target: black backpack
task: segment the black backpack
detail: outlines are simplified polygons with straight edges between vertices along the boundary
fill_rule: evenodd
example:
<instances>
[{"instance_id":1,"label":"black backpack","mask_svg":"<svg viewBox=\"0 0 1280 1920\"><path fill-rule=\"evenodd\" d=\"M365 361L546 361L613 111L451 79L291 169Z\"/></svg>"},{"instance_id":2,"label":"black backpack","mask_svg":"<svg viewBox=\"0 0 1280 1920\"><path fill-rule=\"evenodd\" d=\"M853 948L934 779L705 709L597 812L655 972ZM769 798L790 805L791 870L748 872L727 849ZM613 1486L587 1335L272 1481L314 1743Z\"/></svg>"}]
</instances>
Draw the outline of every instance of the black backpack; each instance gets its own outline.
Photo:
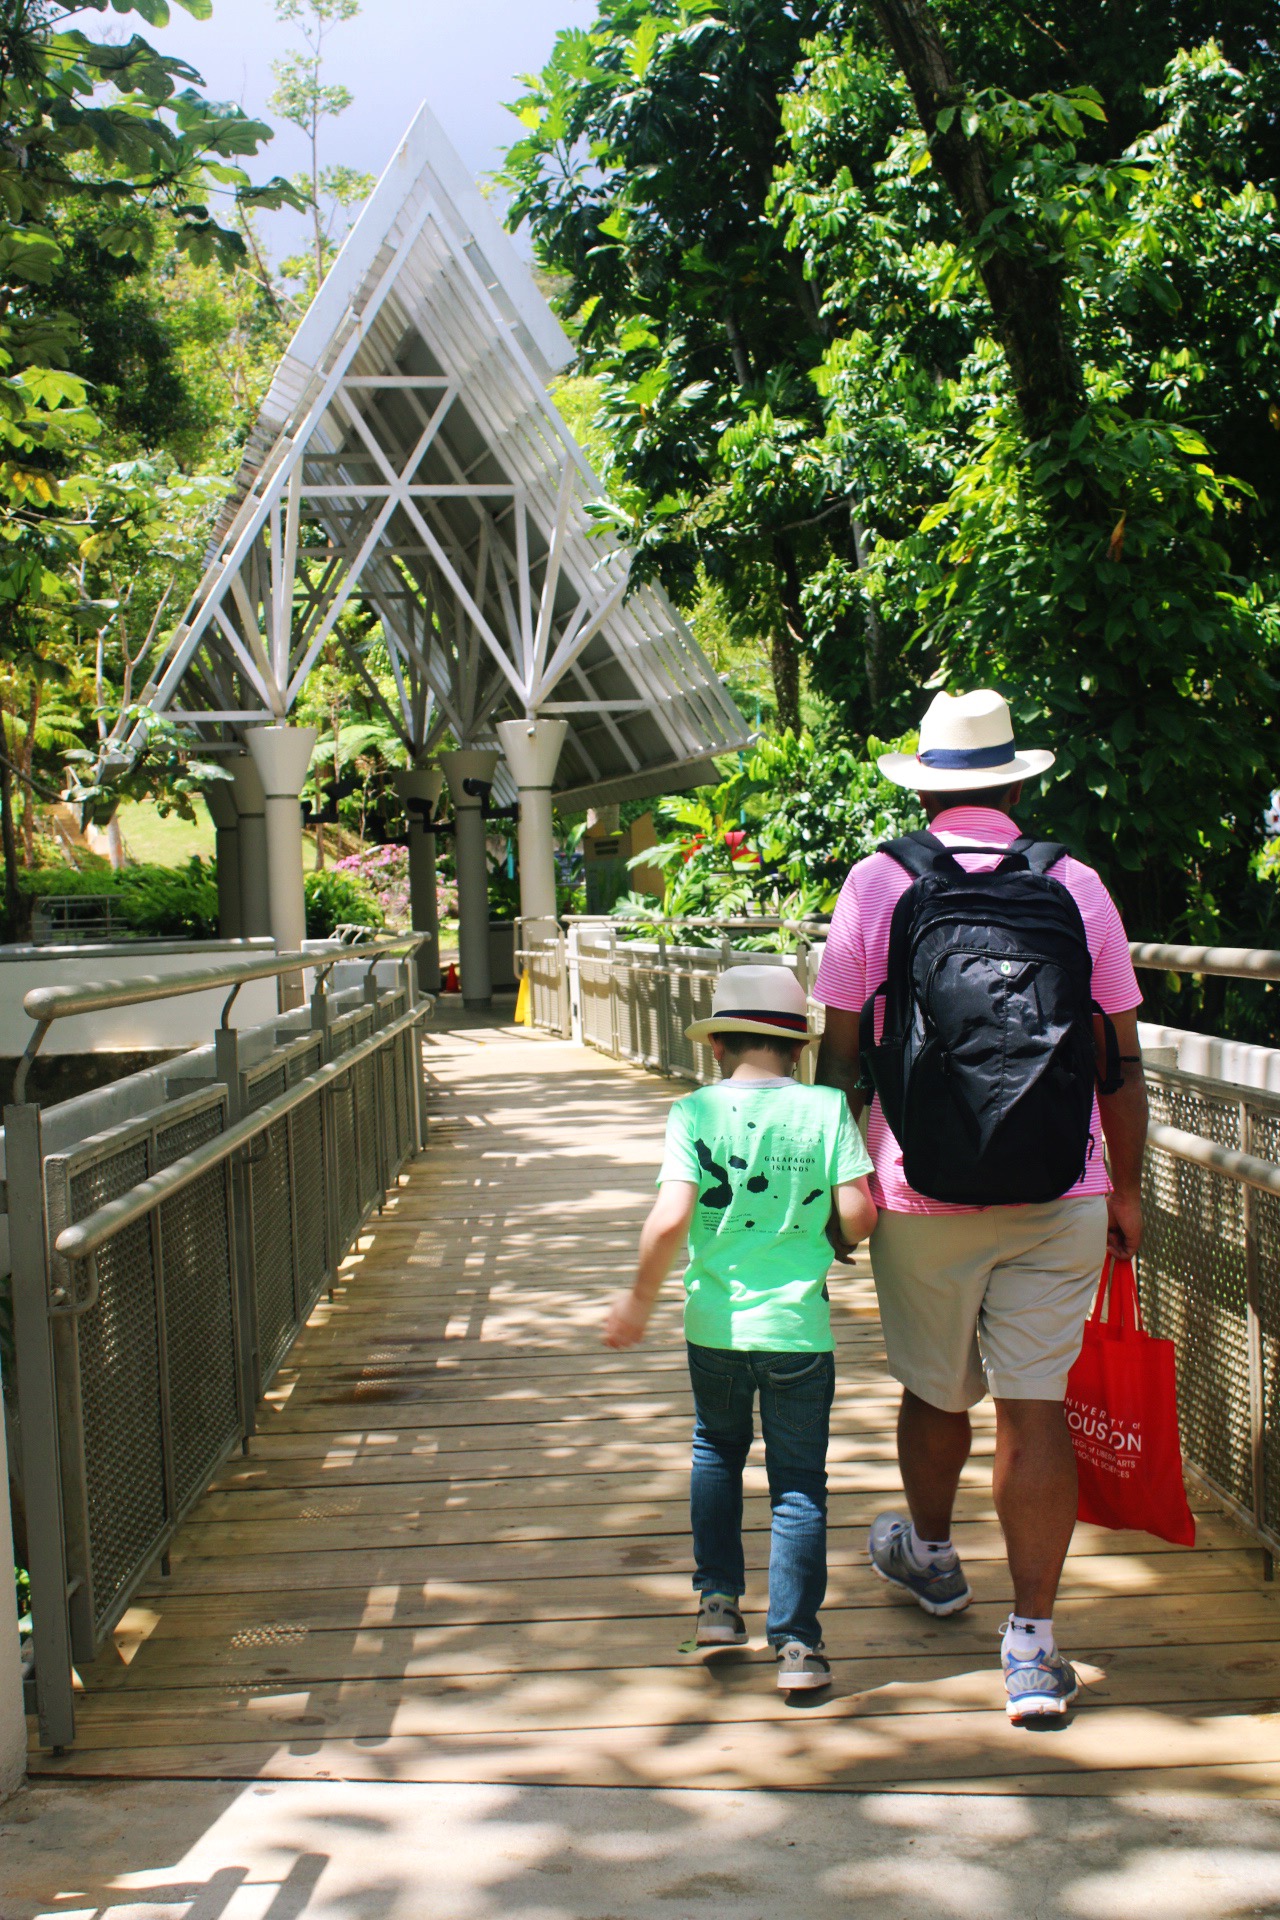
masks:
<instances>
[{"instance_id":1,"label":"black backpack","mask_svg":"<svg viewBox=\"0 0 1280 1920\"><path fill-rule=\"evenodd\" d=\"M1106 1092L1120 1083L1115 1029L1091 997L1092 962L1078 905L1051 870L1066 855L1063 847L1019 837L993 869L970 874L936 837L920 831L881 848L914 876L891 917L886 982L865 1002L859 1039L866 1076L902 1149L905 1178L920 1194L952 1204L981 1205L1040 1202L1058 1198L1079 1181L1093 1148L1091 1121L1096 1071L1093 1014L1102 1015L1106 1039ZM883 1040L873 1044L875 1001L885 995Z\"/></svg>"}]
</instances>

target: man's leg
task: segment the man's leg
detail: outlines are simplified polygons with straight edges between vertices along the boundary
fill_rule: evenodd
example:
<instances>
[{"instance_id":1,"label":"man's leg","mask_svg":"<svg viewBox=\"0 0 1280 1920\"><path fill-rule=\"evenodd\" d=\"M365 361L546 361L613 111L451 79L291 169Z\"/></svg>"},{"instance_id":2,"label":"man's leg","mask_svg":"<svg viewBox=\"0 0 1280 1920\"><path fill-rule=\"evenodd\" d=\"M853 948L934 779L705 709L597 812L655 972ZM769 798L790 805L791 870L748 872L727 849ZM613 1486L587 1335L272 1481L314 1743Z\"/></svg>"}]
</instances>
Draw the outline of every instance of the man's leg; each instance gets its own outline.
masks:
<instances>
[{"instance_id":1,"label":"man's leg","mask_svg":"<svg viewBox=\"0 0 1280 1920\"><path fill-rule=\"evenodd\" d=\"M754 1384L747 1356L724 1350L688 1345L688 1358L695 1405L690 1502L695 1566L693 1585L696 1593L719 1593L739 1599L746 1589L741 1531L743 1467L753 1439Z\"/></svg>"},{"instance_id":2,"label":"man's leg","mask_svg":"<svg viewBox=\"0 0 1280 1920\"><path fill-rule=\"evenodd\" d=\"M972 1443L967 1408L983 1398L986 1388L976 1330L996 1245L981 1213L929 1216L885 1213L871 1236L870 1250L890 1371L904 1387L898 1423L899 1463L911 1517L921 1540L940 1541L949 1538L954 1497Z\"/></svg>"},{"instance_id":3,"label":"man's leg","mask_svg":"<svg viewBox=\"0 0 1280 1920\"><path fill-rule=\"evenodd\" d=\"M758 1353L753 1356L758 1381L772 1515L767 1636L776 1649L796 1640L813 1649L820 1641L819 1611L826 1592L827 1445L835 1376L832 1353Z\"/></svg>"},{"instance_id":4,"label":"man's leg","mask_svg":"<svg viewBox=\"0 0 1280 1920\"><path fill-rule=\"evenodd\" d=\"M897 1429L899 1463L908 1507L918 1536L924 1541L945 1541L950 1539L953 1507L960 1476L971 1449L971 1427L968 1412L947 1412L904 1388Z\"/></svg>"},{"instance_id":5,"label":"man's leg","mask_svg":"<svg viewBox=\"0 0 1280 1920\"><path fill-rule=\"evenodd\" d=\"M1014 1588L1014 1606L1001 1647L1009 1717L1017 1722L1065 1712L1078 1693L1078 1680L1069 1662L1056 1648L1052 1617L1060 1578L1074 1527L1077 1502L1076 1463L1063 1411L1069 1371L1079 1353L1085 1320L1097 1287L1107 1230L1107 1208L1103 1199L1077 1198L1046 1204L990 1210L1001 1242L1001 1258L990 1279L979 1328L989 1385L998 1410L994 1492Z\"/></svg>"},{"instance_id":6,"label":"man's leg","mask_svg":"<svg viewBox=\"0 0 1280 1920\"><path fill-rule=\"evenodd\" d=\"M1017 1617L1051 1619L1061 1573L1074 1529L1078 1497L1076 1459L1060 1400L996 1399L997 1439L993 1478L995 1505L1004 1533Z\"/></svg>"}]
</instances>

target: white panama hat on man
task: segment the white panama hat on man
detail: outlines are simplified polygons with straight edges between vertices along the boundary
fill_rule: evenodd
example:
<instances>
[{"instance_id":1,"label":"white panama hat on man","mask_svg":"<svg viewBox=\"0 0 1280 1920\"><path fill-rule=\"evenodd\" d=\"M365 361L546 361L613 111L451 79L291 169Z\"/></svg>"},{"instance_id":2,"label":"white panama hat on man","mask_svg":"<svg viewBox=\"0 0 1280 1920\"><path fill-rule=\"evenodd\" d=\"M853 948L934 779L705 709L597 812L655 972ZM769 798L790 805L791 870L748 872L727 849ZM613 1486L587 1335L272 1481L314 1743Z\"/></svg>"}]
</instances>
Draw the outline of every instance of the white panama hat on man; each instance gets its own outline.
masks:
<instances>
[{"instance_id":1,"label":"white panama hat on man","mask_svg":"<svg viewBox=\"0 0 1280 1920\"><path fill-rule=\"evenodd\" d=\"M688 1026L685 1037L708 1044L714 1034L742 1033L809 1044L819 1037L809 1030L807 997L795 974L786 965L768 966L739 965L726 968L715 984L711 1015Z\"/></svg>"},{"instance_id":2,"label":"white panama hat on man","mask_svg":"<svg viewBox=\"0 0 1280 1920\"><path fill-rule=\"evenodd\" d=\"M1012 721L1007 701L993 690L978 690L957 696L939 692L922 720L917 755L894 753L879 757L880 772L895 784L918 791L966 791L1011 785L1046 772L1056 761L1053 751L1015 747Z\"/></svg>"}]
</instances>

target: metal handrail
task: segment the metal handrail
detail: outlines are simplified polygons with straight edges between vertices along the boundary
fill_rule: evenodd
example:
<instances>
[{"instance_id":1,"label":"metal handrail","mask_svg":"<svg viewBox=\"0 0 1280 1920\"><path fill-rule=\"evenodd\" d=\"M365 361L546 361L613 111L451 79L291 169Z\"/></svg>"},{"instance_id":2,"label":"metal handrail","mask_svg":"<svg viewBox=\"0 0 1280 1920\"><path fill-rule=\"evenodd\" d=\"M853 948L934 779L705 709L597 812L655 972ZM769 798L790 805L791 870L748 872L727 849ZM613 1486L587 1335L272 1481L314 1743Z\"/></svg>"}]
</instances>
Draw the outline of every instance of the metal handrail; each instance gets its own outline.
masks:
<instances>
[{"instance_id":1,"label":"metal handrail","mask_svg":"<svg viewBox=\"0 0 1280 1920\"><path fill-rule=\"evenodd\" d=\"M801 920L786 919L775 916L640 916L631 917L614 914L588 914L560 916L565 925L602 925L617 929L669 926L713 927L728 930L762 929L767 930L802 930L827 933L830 928L830 917Z\"/></svg>"},{"instance_id":2,"label":"metal handrail","mask_svg":"<svg viewBox=\"0 0 1280 1920\"><path fill-rule=\"evenodd\" d=\"M1188 1161L1254 1189L1280 1197L1280 1166L1161 1123L1151 1122L1148 1129L1147 1144L1174 1157Z\"/></svg>"},{"instance_id":3,"label":"metal handrail","mask_svg":"<svg viewBox=\"0 0 1280 1920\"><path fill-rule=\"evenodd\" d=\"M1131 958L1135 968L1246 979L1280 980L1280 951L1261 949L1198 947L1149 943L1130 943Z\"/></svg>"},{"instance_id":4,"label":"metal handrail","mask_svg":"<svg viewBox=\"0 0 1280 1920\"><path fill-rule=\"evenodd\" d=\"M330 967L338 963L405 955L418 949L429 936L416 934L392 940L353 947L334 943L305 952L276 954L168 975L144 975L131 980L114 980L31 988L24 997L23 1008L31 1019L45 1026L61 1018L153 1002L297 972L305 968Z\"/></svg>"},{"instance_id":5,"label":"metal handrail","mask_svg":"<svg viewBox=\"0 0 1280 1920\"><path fill-rule=\"evenodd\" d=\"M55 1251L68 1260L90 1260L107 1241L186 1187L269 1128L292 1109L430 1015L433 1001L416 1007L321 1068L212 1139L61 1231L54 1243ZM91 1286L91 1296L83 1305L91 1305L96 1289Z\"/></svg>"},{"instance_id":6,"label":"metal handrail","mask_svg":"<svg viewBox=\"0 0 1280 1920\"><path fill-rule=\"evenodd\" d=\"M375 962L381 957L406 956L416 951L430 936L416 934L356 947L318 942L310 953L293 953L233 962L166 976L148 975L129 980L112 980L29 989L22 1007L35 1024L16 1071L13 1087L13 1104L24 1102L28 1077L51 1024L58 1019L153 1002L228 987L231 991L222 1015L222 1026L228 1025L231 1005L243 985L255 980L297 973L308 966L325 976L342 961Z\"/></svg>"}]
</instances>

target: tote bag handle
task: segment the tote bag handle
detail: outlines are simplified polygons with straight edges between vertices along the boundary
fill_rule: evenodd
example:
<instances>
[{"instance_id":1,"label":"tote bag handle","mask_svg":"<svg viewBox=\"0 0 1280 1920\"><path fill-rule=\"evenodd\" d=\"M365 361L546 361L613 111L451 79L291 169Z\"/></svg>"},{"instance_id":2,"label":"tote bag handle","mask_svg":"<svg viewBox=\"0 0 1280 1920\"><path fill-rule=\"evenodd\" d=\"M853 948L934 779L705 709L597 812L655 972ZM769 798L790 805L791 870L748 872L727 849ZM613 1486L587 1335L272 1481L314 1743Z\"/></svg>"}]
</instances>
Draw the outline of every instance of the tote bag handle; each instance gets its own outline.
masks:
<instances>
[{"instance_id":1,"label":"tote bag handle","mask_svg":"<svg viewBox=\"0 0 1280 1920\"><path fill-rule=\"evenodd\" d=\"M1137 1284L1131 1259L1119 1258L1108 1252L1104 1261L1098 1293L1089 1323L1117 1337L1131 1330L1145 1332Z\"/></svg>"}]
</instances>

